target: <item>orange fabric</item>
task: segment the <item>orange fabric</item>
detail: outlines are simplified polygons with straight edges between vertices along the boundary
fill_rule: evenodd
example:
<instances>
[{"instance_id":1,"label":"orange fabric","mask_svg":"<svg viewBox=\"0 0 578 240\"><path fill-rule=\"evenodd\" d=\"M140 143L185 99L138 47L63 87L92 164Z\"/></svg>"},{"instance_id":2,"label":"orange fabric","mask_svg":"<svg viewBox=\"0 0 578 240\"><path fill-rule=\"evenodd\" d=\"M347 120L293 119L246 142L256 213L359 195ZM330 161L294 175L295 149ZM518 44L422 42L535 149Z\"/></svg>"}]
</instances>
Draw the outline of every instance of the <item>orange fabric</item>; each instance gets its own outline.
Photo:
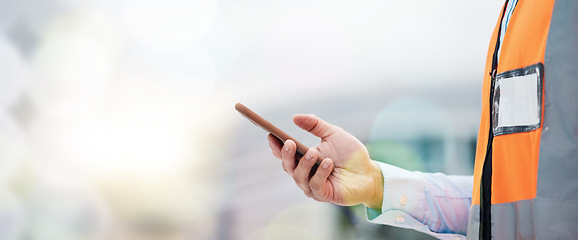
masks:
<instances>
[{"instance_id":1,"label":"orange fabric","mask_svg":"<svg viewBox=\"0 0 578 240\"><path fill-rule=\"evenodd\" d=\"M493 141L492 158L492 204L503 203L534 198L536 194L540 136L542 131L542 127L530 132L500 135L495 137ZM498 64L498 73L525 67L538 63L544 63L544 58L546 43L554 1L550 0L533 1L519 0L511 18L505 34ZM489 128L489 104L491 80L488 73L491 69L492 56L496 42L498 25L493 35L487 60L483 91L482 113L479 132L474 173L474 188L472 204L480 204L480 184L483 164L487 147ZM544 112L544 99L541 106Z\"/></svg>"},{"instance_id":2,"label":"orange fabric","mask_svg":"<svg viewBox=\"0 0 578 240\"><path fill-rule=\"evenodd\" d=\"M490 74L492 67L492 56L494 51L497 38L500 21L498 20L492 36L490 42L484 75L482 94L482 108L480 124L478 135L475 159L474 172L474 180L472 200L472 205L480 204L480 192L482 171L487 147L489 130L490 126L489 127L490 112L489 108L491 80ZM502 15L498 18L501 19Z\"/></svg>"}]
</instances>

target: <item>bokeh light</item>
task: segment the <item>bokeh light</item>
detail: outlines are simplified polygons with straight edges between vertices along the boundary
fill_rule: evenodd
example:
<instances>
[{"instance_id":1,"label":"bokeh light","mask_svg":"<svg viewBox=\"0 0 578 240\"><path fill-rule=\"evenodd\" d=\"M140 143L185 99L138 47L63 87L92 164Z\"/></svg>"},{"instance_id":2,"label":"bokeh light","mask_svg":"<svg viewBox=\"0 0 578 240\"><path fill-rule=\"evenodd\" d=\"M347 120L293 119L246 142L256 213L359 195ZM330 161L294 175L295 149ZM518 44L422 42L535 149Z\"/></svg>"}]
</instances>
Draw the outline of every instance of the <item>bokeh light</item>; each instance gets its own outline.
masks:
<instances>
[{"instance_id":1,"label":"bokeh light","mask_svg":"<svg viewBox=\"0 0 578 240\"><path fill-rule=\"evenodd\" d=\"M115 75L115 71L121 45L119 33L108 15L99 13L84 13L76 12L57 17L48 28L33 56L33 68L34 76L31 85L31 96L44 115L76 115L82 112L92 111L100 105Z\"/></svg>"},{"instance_id":2,"label":"bokeh light","mask_svg":"<svg viewBox=\"0 0 578 240\"><path fill-rule=\"evenodd\" d=\"M453 158L455 147L455 133L452 122L453 120L445 110L441 108L430 100L425 99L418 97L401 97L390 102L383 108L377 116L373 124L369 140L374 146L369 148L373 151L373 156L382 157L386 159L377 159L385 162L414 170L429 171L442 171L446 160ZM422 120L427 118L427 122Z\"/></svg>"},{"instance_id":3,"label":"bokeh light","mask_svg":"<svg viewBox=\"0 0 578 240\"><path fill-rule=\"evenodd\" d=\"M406 96L390 101L379 113L375 119L370 137L370 141L380 141L390 139L406 140L415 139L425 136L439 136L442 138L449 138L453 135L452 120L444 110L430 100L419 97L411 96ZM428 119L428 121L420 121L423 119Z\"/></svg>"}]
</instances>

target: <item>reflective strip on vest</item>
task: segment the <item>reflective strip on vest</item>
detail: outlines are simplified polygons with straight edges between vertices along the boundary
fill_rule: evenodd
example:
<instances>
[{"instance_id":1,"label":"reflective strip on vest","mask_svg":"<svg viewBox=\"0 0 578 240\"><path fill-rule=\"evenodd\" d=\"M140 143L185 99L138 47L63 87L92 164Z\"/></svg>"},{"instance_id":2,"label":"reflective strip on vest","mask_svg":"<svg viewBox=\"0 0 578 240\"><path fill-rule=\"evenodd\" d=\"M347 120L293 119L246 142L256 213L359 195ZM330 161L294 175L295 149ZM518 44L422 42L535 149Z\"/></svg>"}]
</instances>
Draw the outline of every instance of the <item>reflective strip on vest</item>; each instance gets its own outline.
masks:
<instances>
[{"instance_id":1,"label":"reflective strip on vest","mask_svg":"<svg viewBox=\"0 0 578 240\"><path fill-rule=\"evenodd\" d=\"M541 118L537 126L535 119L523 118L510 114L509 118L503 121L506 131L496 132L492 147L491 226L493 239L574 239L578 237L578 146L578 1L566 0L519 0L510 20L502 45L497 70L498 75L514 70L522 72L533 66L543 66L543 76L535 81L542 81L542 86L536 86L542 94L537 94L540 106L532 107L528 111L541 110ZM482 111L477 146L472 204L468 221L468 239L479 239L480 183L490 129L490 94L491 78L487 73L491 71L492 54L495 48L498 26L496 26L489 49L483 88ZM533 78L521 77L527 82L512 85L512 82L506 82L509 90L513 86L531 86L522 97L505 96L516 91L499 92L500 97L511 97L515 99L531 99L523 101L534 102L534 97L527 94L534 89ZM509 128L517 124L528 128ZM524 106L519 101L512 106Z\"/></svg>"}]
</instances>

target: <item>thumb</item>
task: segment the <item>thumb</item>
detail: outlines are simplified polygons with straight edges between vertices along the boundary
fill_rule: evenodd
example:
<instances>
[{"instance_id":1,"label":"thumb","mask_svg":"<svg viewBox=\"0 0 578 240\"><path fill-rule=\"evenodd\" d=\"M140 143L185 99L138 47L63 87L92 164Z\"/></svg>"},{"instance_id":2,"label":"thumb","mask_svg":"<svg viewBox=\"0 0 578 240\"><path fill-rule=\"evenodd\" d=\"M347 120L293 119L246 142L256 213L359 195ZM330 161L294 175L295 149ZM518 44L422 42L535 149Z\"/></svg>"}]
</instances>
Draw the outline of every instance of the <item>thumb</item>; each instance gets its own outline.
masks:
<instances>
[{"instance_id":1,"label":"thumb","mask_svg":"<svg viewBox=\"0 0 578 240\"><path fill-rule=\"evenodd\" d=\"M320 138L325 138L333 134L338 128L337 126L328 123L324 121L318 117L312 114L298 114L293 117L294 123L301 128Z\"/></svg>"}]
</instances>

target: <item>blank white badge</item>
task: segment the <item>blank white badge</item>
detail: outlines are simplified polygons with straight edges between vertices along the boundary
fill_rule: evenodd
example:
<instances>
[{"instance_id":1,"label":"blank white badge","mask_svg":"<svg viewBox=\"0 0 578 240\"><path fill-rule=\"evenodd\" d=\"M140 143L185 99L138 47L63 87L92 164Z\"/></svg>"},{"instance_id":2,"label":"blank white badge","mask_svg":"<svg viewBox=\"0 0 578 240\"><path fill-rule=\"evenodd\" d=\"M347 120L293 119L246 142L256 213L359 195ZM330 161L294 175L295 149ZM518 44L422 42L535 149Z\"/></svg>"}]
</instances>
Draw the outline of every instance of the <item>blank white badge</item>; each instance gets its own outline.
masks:
<instances>
[{"instance_id":1,"label":"blank white badge","mask_svg":"<svg viewBox=\"0 0 578 240\"><path fill-rule=\"evenodd\" d=\"M494 136L498 135L532 131L539 128L541 124L542 91L543 65L540 63L527 67L513 70L499 74L496 77L494 88L492 121Z\"/></svg>"}]
</instances>

